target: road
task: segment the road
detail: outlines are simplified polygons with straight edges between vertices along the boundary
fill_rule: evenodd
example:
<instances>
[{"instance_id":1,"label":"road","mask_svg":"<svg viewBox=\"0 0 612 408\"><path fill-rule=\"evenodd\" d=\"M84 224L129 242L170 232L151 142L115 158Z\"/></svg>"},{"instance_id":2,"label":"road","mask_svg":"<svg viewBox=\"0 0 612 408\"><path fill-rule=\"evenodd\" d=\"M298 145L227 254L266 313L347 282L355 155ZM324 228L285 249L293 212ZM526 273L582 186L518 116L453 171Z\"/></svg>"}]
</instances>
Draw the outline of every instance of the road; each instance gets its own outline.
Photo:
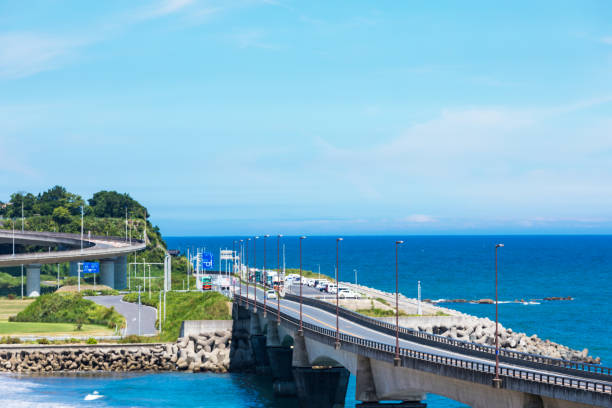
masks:
<instances>
[{"instance_id":1,"label":"road","mask_svg":"<svg viewBox=\"0 0 612 408\"><path fill-rule=\"evenodd\" d=\"M369 328L340 317L339 322L339 332L353 336L395 346L395 337ZM406 340L400 339L400 347L413 350L461 360L489 364L494 363L494 355L490 359L466 355L459 352L451 351ZM307 305L302 305L303 321L332 330L336 330L336 315L318 308ZM576 380L585 380L585 377L580 376L580 371L576 371L575 375L563 374L558 372L518 365L501 363L500 367L513 368L545 375L549 374ZM299 319L299 303L281 299L280 304L281 311ZM270 312L275 313L277 306L277 299L268 299L266 302ZM263 303L263 291L257 289L257 300ZM303 293L312 292L312 288L303 287ZM599 380L602 384L612 385L612 380L605 381ZM253 296L253 288L251 284L249 294L251 301ZM242 294L246 297L246 285L242 286ZM299 288L292 288L293 293L299 292Z\"/></svg>"},{"instance_id":2,"label":"road","mask_svg":"<svg viewBox=\"0 0 612 408\"><path fill-rule=\"evenodd\" d=\"M122 299L122 295L116 296L86 296L85 298L93 301L96 303L106 307L114 307L116 311L125 317L127 325L125 335L139 335L138 322L138 305L133 303L125 302ZM155 308L141 304L141 335L154 335L158 333L155 326L157 312Z\"/></svg>"}]
</instances>

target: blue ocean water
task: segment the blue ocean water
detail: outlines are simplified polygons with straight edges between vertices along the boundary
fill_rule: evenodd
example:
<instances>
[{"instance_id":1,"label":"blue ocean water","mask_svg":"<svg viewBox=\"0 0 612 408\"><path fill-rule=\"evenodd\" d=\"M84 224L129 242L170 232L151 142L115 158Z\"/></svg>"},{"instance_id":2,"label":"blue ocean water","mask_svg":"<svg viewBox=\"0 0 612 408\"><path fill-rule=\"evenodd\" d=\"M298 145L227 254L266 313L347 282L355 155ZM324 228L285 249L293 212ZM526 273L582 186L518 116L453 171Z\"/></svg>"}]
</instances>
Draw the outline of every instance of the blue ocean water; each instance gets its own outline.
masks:
<instances>
[{"instance_id":1,"label":"blue ocean water","mask_svg":"<svg viewBox=\"0 0 612 408\"><path fill-rule=\"evenodd\" d=\"M575 300L546 302L528 305L509 303L500 304L500 320L504 326L578 349L588 348L591 355L600 356L605 365L612 366L612 320L610 316L610 300L612 296L612 236L345 236L340 248L340 280L354 282L356 269L358 283L388 291L395 289L395 240L405 240L399 252L399 290L407 296L416 297L417 280L421 281L423 298L440 299L462 298L467 299L494 298L494 244L502 242L506 247L499 249L499 296L501 301L540 299L551 296L571 296ZM164 374L28 377L24 378L0 377L0 395L7 395L7 400L19 401L25 389L31 403L20 402L21 406L70 406L88 404L95 406L203 406L280 407L295 406L295 400L274 399L267 379L245 374L216 375L215 374ZM335 264L335 237L308 237L303 243L303 267L331 275ZM205 247L217 256L220 248L232 248L233 241L244 237L167 237L169 248L185 250ZM287 267L299 267L298 237L283 237ZM447 306L478 316L494 318L494 305L451 304ZM434 395L428 395L429 408L457 408L465 405ZM275 267L277 260L276 237L267 240L266 257L268 267ZM348 407L354 406L355 382L351 377L346 402ZM257 267L263 266L264 246L261 237L257 245ZM95 390L105 397L84 403L83 398ZM251 244L249 260L254 260Z\"/></svg>"}]
</instances>

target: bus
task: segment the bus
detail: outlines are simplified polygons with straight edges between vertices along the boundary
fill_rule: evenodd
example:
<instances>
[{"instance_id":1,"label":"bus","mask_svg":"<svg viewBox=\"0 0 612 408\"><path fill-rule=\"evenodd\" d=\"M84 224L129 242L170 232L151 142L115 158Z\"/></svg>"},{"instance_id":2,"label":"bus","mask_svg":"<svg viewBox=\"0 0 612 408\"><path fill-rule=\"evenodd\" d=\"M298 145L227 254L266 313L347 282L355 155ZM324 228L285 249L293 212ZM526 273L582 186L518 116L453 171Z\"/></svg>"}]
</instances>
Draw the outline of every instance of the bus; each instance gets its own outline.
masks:
<instances>
[{"instance_id":1,"label":"bus","mask_svg":"<svg viewBox=\"0 0 612 408\"><path fill-rule=\"evenodd\" d=\"M211 276L206 275L206 276L201 277L201 284L202 290L211 290L212 288L212 280Z\"/></svg>"}]
</instances>

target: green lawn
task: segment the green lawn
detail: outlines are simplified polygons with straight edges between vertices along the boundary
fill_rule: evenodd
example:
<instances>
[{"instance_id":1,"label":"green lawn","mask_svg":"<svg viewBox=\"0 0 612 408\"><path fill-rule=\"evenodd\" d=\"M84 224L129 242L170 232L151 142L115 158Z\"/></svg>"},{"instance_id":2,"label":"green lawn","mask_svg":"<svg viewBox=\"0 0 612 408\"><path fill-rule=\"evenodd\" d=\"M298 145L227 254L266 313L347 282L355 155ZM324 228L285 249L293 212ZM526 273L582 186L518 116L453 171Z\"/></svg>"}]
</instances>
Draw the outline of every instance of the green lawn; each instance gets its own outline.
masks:
<instances>
[{"instance_id":1,"label":"green lawn","mask_svg":"<svg viewBox=\"0 0 612 408\"><path fill-rule=\"evenodd\" d=\"M15 315L24 309L31 303L35 300L33 299L23 299L25 300L17 299L12 300L6 299L0 299L0 322L4 322L8 321L9 316L13 316Z\"/></svg>"},{"instance_id":2,"label":"green lawn","mask_svg":"<svg viewBox=\"0 0 612 408\"><path fill-rule=\"evenodd\" d=\"M75 331L76 325L72 323L52 323L30 322L14 322L0 321L0 335L9 335L13 336L26 335L49 336L68 335L77 336L100 335L113 335L113 330L101 325L84 324L81 331Z\"/></svg>"}]
</instances>

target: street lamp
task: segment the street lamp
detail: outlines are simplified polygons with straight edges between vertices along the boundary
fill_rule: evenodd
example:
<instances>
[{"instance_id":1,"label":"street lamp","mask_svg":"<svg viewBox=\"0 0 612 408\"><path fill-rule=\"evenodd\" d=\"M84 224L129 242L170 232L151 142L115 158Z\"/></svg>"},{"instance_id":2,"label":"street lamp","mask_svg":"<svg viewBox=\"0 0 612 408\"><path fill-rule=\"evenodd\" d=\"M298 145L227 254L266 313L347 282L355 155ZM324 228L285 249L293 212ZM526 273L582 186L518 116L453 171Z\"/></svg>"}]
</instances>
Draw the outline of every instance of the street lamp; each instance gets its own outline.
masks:
<instances>
[{"instance_id":1,"label":"street lamp","mask_svg":"<svg viewBox=\"0 0 612 408\"><path fill-rule=\"evenodd\" d=\"M255 236L253 240L254 242L254 283L253 281L254 292L253 311L257 313L257 285L256 287L257 279L257 274L256 267L257 269L256 256L256 240L259 239L259 236Z\"/></svg>"},{"instance_id":2,"label":"street lamp","mask_svg":"<svg viewBox=\"0 0 612 408\"><path fill-rule=\"evenodd\" d=\"M339 329L339 245L343 238L336 238L336 277L335 275L336 282L336 333L335 348L338 349L340 348Z\"/></svg>"},{"instance_id":3,"label":"street lamp","mask_svg":"<svg viewBox=\"0 0 612 408\"><path fill-rule=\"evenodd\" d=\"M282 236L280 233L277 237L277 283L278 281L277 288L277 324L280 325L280 239Z\"/></svg>"},{"instance_id":4,"label":"street lamp","mask_svg":"<svg viewBox=\"0 0 612 408\"><path fill-rule=\"evenodd\" d=\"M246 243L246 292L247 290L246 297L246 304L247 310L249 307L249 283L250 279L249 264L249 256L248 258L249 252L249 242L252 238L247 238Z\"/></svg>"},{"instance_id":5,"label":"street lamp","mask_svg":"<svg viewBox=\"0 0 612 408\"><path fill-rule=\"evenodd\" d=\"M243 252L243 244L244 240L240 239L240 254L241 252L238 277L239 291L239 305L241 305L242 299L241 289L242 287L242 266L243 256L242 258Z\"/></svg>"},{"instance_id":6,"label":"street lamp","mask_svg":"<svg viewBox=\"0 0 612 408\"><path fill-rule=\"evenodd\" d=\"M237 241L233 239L232 252L232 266L231 268L233 287L232 299L235 299L236 279L235 262L236 261L235 256L235 252L236 254L235 248Z\"/></svg>"},{"instance_id":7,"label":"street lamp","mask_svg":"<svg viewBox=\"0 0 612 408\"><path fill-rule=\"evenodd\" d=\"M263 238L264 238L264 251L263 260L264 258L263 265L263 287L264 291L263 306L263 314L264 318L265 318L267 314L266 303L266 287L267 283L266 264L266 245L267 239L269 236L269 234L265 234Z\"/></svg>"},{"instance_id":8,"label":"street lamp","mask_svg":"<svg viewBox=\"0 0 612 408\"><path fill-rule=\"evenodd\" d=\"M299 289L300 309L300 320L299 324L298 335L303 336L303 316L302 311L303 307L302 294L302 241L307 238L304 236L300 236L299 241L299 253L300 275Z\"/></svg>"},{"instance_id":9,"label":"street lamp","mask_svg":"<svg viewBox=\"0 0 612 408\"><path fill-rule=\"evenodd\" d=\"M396 269L395 267L396 287L396 348L395 353L394 364L397 368L400 364L399 351L399 296L398 273L398 250L399 246L405 242L398 239L395 246L395 263Z\"/></svg>"},{"instance_id":10,"label":"street lamp","mask_svg":"<svg viewBox=\"0 0 612 408\"><path fill-rule=\"evenodd\" d=\"M355 277L355 285L357 285L357 269L352 270L354 271Z\"/></svg>"},{"instance_id":11,"label":"street lamp","mask_svg":"<svg viewBox=\"0 0 612 408\"><path fill-rule=\"evenodd\" d=\"M496 244L495 247L495 318L496 322L495 333L495 350L496 360L495 373L495 377L493 381L493 385L496 389L501 387L501 380L499 377L499 348L498 325L499 327L498 318L498 258L497 251L499 247L504 247L504 244Z\"/></svg>"}]
</instances>

